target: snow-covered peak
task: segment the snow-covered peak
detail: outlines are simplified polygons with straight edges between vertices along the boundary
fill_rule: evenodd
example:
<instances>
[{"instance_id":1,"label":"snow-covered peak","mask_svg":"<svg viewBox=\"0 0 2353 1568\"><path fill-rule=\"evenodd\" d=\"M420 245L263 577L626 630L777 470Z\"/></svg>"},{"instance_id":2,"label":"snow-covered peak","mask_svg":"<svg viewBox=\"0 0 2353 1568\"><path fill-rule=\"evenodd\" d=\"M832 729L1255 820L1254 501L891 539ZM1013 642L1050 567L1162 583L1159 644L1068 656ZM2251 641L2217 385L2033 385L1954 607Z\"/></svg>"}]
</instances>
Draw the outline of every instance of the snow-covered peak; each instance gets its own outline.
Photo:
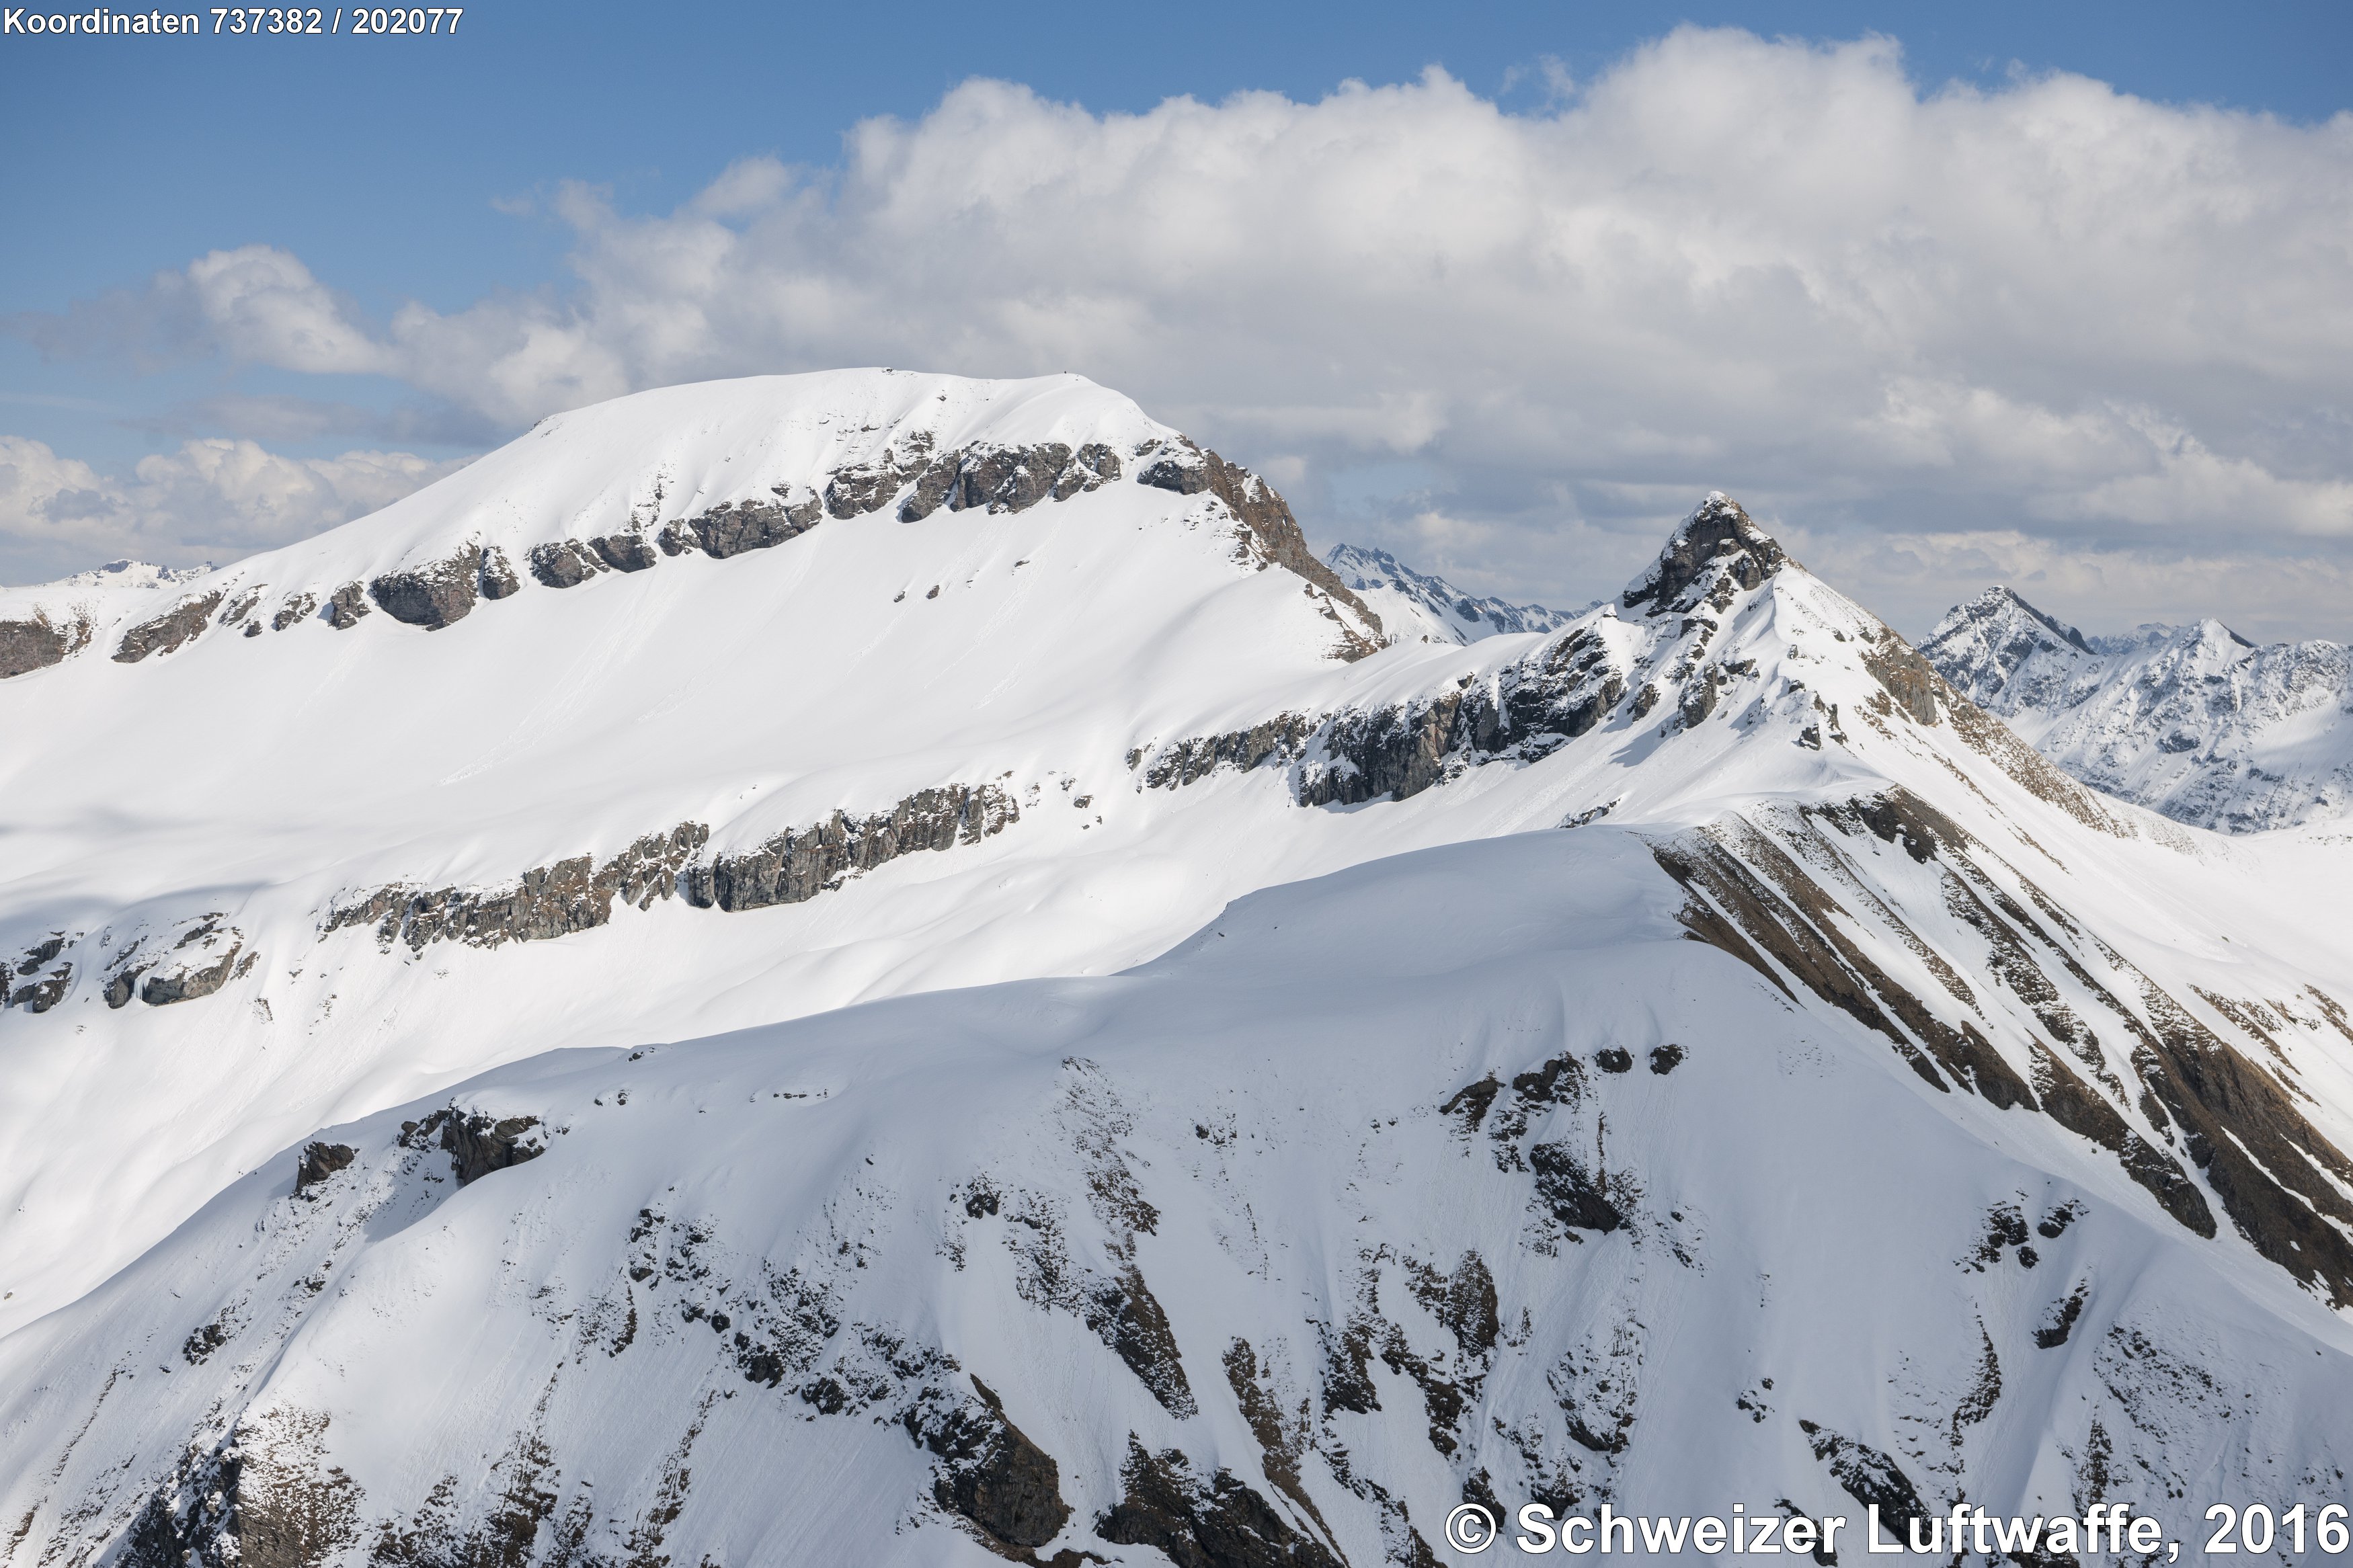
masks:
<instances>
[{"instance_id":1,"label":"snow-covered peak","mask_svg":"<svg viewBox=\"0 0 2353 1568\"><path fill-rule=\"evenodd\" d=\"M1200 531L1201 545L1253 568L1280 567L1303 580L1336 657L1358 658L1380 646L1377 618L1313 555L1285 502L1263 479L1147 416L1130 400L1073 374L998 382L885 370L851 370L666 387L548 417L519 439L375 514L214 573L156 578L181 590L163 615L134 615L141 605L77 609L72 636L56 634L57 614L35 605L0 633L23 647L0 658L0 677L47 668L93 646L124 664L173 655L215 627L248 638L319 622L349 632L372 615L427 630L446 629L487 603L648 570L683 555L724 560L779 545L821 526L867 531L965 512L1001 515L1074 502L1085 516L1150 514L1149 527ZM910 535L938 572L953 571L968 531Z\"/></svg>"},{"instance_id":2,"label":"snow-covered peak","mask_svg":"<svg viewBox=\"0 0 2353 1568\"><path fill-rule=\"evenodd\" d=\"M2052 684L2069 682L2098 657L2081 632L2038 609L2010 587L1997 585L1947 612L1919 648L1957 689L1991 712L2012 713L2028 690L2047 691Z\"/></svg>"},{"instance_id":3,"label":"snow-covered peak","mask_svg":"<svg viewBox=\"0 0 2353 1568\"><path fill-rule=\"evenodd\" d=\"M1536 604L1517 605L1499 597L1473 595L1441 576L1416 571L1385 551L1344 542L1335 545L1324 559L1342 581L1380 616L1390 642L1412 640L1463 645L1498 635L1556 630L1577 617Z\"/></svg>"},{"instance_id":4,"label":"snow-covered peak","mask_svg":"<svg viewBox=\"0 0 2353 1568\"><path fill-rule=\"evenodd\" d=\"M180 569L127 558L103 563L99 567L73 574L44 586L59 589L97 587L161 589L174 587L191 581L215 569L211 563Z\"/></svg>"},{"instance_id":5,"label":"snow-covered peak","mask_svg":"<svg viewBox=\"0 0 2353 1568\"><path fill-rule=\"evenodd\" d=\"M1739 504L1723 492L1714 490L1676 529L1654 563L1620 595L1620 605L1629 610L1645 607L1649 616L1692 612L1704 603L1721 610L1737 592L1756 588L1790 561L1776 542L1753 521Z\"/></svg>"}]
</instances>

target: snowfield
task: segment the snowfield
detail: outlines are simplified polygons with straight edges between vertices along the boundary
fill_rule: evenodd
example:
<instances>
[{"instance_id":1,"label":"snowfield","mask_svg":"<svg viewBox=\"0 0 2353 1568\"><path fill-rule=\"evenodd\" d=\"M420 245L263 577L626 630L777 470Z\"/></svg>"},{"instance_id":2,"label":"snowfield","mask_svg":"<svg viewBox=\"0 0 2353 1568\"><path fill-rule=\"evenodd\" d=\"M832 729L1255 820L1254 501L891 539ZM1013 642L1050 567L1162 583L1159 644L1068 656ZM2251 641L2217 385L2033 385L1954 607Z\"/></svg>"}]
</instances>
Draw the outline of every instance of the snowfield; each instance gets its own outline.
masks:
<instances>
[{"instance_id":1,"label":"snowfield","mask_svg":"<svg viewBox=\"0 0 2353 1568\"><path fill-rule=\"evenodd\" d=\"M1617 601L1530 632L1394 643L1379 599L1312 556L1273 490L1100 387L858 371L667 389L566 415L375 517L124 604L80 646L0 683L0 954L13 955L0 1034L0 1549L11 1563L1463 1563L1438 1527L1461 1501L1623 1512L2066 1513L2123 1500L2200 1542L2211 1502L2345 1503L2353 1321L2353 955L2341 900L2353 839L2323 825L2225 837L2084 789L1715 495Z\"/></svg>"}]
</instances>

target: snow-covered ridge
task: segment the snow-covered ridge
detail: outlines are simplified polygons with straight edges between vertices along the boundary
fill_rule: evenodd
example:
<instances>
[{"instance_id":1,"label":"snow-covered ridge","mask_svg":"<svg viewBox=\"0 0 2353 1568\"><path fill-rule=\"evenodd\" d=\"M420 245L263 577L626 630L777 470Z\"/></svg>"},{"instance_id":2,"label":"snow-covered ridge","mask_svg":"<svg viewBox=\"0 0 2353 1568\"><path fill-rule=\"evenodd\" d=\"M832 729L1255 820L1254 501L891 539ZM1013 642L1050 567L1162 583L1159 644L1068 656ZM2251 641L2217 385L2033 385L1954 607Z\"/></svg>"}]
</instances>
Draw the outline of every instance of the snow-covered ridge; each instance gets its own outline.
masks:
<instances>
[{"instance_id":1,"label":"snow-covered ridge","mask_svg":"<svg viewBox=\"0 0 2353 1568\"><path fill-rule=\"evenodd\" d=\"M1387 552L1343 542L1327 551L1324 561L1345 584L1378 614L1390 641L1418 640L1461 645L1496 635L1553 631L1576 617L1538 605L1515 605L1498 597L1472 595L1441 576L1415 571Z\"/></svg>"},{"instance_id":2,"label":"snow-covered ridge","mask_svg":"<svg viewBox=\"0 0 2353 1568\"><path fill-rule=\"evenodd\" d=\"M2211 618L2189 626L2146 626L2127 636L2089 637L2045 615L2007 587L1996 587L1948 613L1920 648L1947 679L2070 773L2094 787L2200 826L2242 833L2342 819L2353 810L2353 654L2341 645L2319 639L2258 647Z\"/></svg>"},{"instance_id":3,"label":"snow-covered ridge","mask_svg":"<svg viewBox=\"0 0 2353 1568\"><path fill-rule=\"evenodd\" d=\"M910 434L825 459L849 515L790 489L686 500L621 531L552 515L501 536L454 513L405 557L333 535L287 584L360 583L367 616L222 637L227 595L195 637L133 661L78 658L0 685L0 942L14 1000L1 1024L0 1181L0 1514L17 1558L123 1566L942 1563L1221 1561L1260 1568L1449 1562L1437 1526L1462 1499L1631 1511L1946 1512L1957 1500L2045 1516L2127 1496L2189 1540L2206 1507L2335 1470L2353 1376L2353 993L2340 893L2353 846L2307 835L2226 841L2085 788L2054 768L1718 494L1705 498L1626 593L1552 631L1343 652L1349 605L1284 561L1273 492L1195 447L1133 451L1072 426L1043 444L962 434L945 477ZM425 630L378 601L444 593L467 546L514 566L518 589ZM560 589L530 570L540 544L582 569Z\"/></svg>"},{"instance_id":4,"label":"snow-covered ridge","mask_svg":"<svg viewBox=\"0 0 2353 1568\"><path fill-rule=\"evenodd\" d=\"M1147 417L1130 401L1072 374L1000 383L881 370L754 378L659 389L544 419L530 434L384 510L317 537L185 581L182 599L164 615L83 623L72 637L46 637L25 626L14 675L58 662L97 639L124 664L174 652L216 626L253 638L316 622L348 631L375 610L408 625L437 631L531 584L568 589L606 573L636 574L690 552L722 560L782 543L822 523L886 512L902 524L971 509L996 515L1085 495L1123 480L1186 496L1208 493L1227 510L1240 555L1301 574L1326 600L1342 657L1359 657L1379 644L1378 619L1310 552L1286 504L1263 480Z\"/></svg>"}]
</instances>

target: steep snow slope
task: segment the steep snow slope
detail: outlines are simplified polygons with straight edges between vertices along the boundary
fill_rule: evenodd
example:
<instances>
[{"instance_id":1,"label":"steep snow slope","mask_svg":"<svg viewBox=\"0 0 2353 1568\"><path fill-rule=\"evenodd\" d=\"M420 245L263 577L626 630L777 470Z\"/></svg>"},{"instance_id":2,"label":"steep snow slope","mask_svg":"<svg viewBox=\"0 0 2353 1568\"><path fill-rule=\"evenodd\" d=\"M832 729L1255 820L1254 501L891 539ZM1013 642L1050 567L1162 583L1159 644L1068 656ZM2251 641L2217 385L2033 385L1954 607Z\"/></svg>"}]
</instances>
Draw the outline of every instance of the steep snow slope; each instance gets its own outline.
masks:
<instances>
[{"instance_id":1,"label":"steep snow slope","mask_svg":"<svg viewBox=\"0 0 2353 1568\"><path fill-rule=\"evenodd\" d=\"M2213 620L2182 627L2148 626L2128 637L2089 638L2041 613L2010 589L1996 587L1948 613L1920 647L1944 676L2073 775L2098 788L2204 827L2242 833L2343 817L2353 809L2353 652L2324 639L2256 647Z\"/></svg>"},{"instance_id":2,"label":"steep snow slope","mask_svg":"<svg viewBox=\"0 0 2353 1568\"><path fill-rule=\"evenodd\" d=\"M1442 577L1417 572L1388 552L1342 542L1326 552L1324 563L1380 617L1391 641L1418 640L1461 645L1501 634L1553 631L1575 618L1571 615L1535 605L1514 605L1499 598L1472 596Z\"/></svg>"},{"instance_id":3,"label":"steep snow slope","mask_svg":"<svg viewBox=\"0 0 2353 1568\"><path fill-rule=\"evenodd\" d=\"M2206 1504L2335 1484L2353 1291L2353 981L2338 893L2353 847L2319 831L2226 841L2094 795L2056 771L1715 496L1625 594L1555 633L1384 648L1342 587L1300 575L1268 492L1096 388L865 374L656 394L574 456L245 568L180 649L122 664L80 657L0 689L50 747L0 784L28 869L0 890L47 1009L5 1014L8 1303L0 1352L0 1509L9 1561L757 1562L1082 1560L1430 1562L1437 1521L1463 1495L1623 1507L2079 1507L2127 1498L2188 1531ZM863 397L861 440L643 515L654 566L487 597L491 556L635 560L599 521L525 502L758 403L701 462ZM1051 448L997 468L1030 502L917 516L934 454ZM370 617L245 636L227 616L267 573L276 593L379 605ZM827 504L769 550L713 553L702 535L808 504ZM442 630L391 624L408 574L472 551L470 572L420 573ZM1120 477L1045 499L1091 444L1120 459ZM129 774L101 815L55 780ZM902 445L934 402L950 406L917 463Z\"/></svg>"}]
</instances>

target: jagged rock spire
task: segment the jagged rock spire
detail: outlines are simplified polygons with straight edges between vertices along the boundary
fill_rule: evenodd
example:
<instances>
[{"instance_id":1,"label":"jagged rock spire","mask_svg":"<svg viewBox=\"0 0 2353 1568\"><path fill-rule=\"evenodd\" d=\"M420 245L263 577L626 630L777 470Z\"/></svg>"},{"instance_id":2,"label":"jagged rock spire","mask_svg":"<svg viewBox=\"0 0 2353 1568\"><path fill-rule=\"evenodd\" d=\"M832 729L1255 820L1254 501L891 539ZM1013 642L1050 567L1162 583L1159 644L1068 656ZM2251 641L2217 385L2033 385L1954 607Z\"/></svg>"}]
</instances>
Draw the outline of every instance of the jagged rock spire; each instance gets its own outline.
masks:
<instances>
[{"instance_id":1,"label":"jagged rock spire","mask_svg":"<svg viewBox=\"0 0 2353 1568\"><path fill-rule=\"evenodd\" d=\"M1656 562L1620 597L1621 607L1630 610L1648 605L1648 614L1689 613L1704 601L1720 609L1735 593L1759 585L1790 560L1776 541L1757 527L1736 500L1720 491L1713 491L1676 529Z\"/></svg>"}]
</instances>

